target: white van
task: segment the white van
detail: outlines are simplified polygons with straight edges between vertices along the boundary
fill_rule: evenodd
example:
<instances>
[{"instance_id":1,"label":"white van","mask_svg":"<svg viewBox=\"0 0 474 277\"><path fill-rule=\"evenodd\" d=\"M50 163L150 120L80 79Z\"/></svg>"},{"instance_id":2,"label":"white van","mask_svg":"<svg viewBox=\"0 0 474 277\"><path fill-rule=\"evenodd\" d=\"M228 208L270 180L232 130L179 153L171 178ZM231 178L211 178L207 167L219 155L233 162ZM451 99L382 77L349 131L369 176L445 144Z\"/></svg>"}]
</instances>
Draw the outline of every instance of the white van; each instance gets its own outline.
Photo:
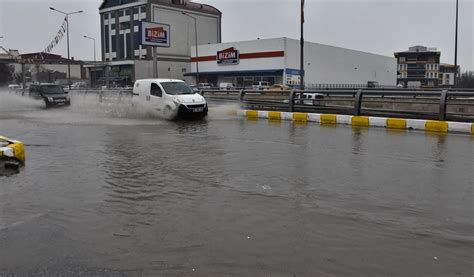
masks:
<instances>
[{"instance_id":1,"label":"white van","mask_svg":"<svg viewBox=\"0 0 474 277\"><path fill-rule=\"evenodd\" d=\"M186 118L198 118L206 116L208 112L208 107L205 98L192 90L184 81L171 79L145 79L136 81L133 88L134 102L140 104L150 107L162 113L167 119L173 119L177 117Z\"/></svg>"},{"instance_id":2,"label":"white van","mask_svg":"<svg viewBox=\"0 0 474 277\"><path fill-rule=\"evenodd\" d=\"M230 90L235 89L235 88L234 84L225 82L223 82L219 84L219 89L222 90Z\"/></svg>"}]
</instances>

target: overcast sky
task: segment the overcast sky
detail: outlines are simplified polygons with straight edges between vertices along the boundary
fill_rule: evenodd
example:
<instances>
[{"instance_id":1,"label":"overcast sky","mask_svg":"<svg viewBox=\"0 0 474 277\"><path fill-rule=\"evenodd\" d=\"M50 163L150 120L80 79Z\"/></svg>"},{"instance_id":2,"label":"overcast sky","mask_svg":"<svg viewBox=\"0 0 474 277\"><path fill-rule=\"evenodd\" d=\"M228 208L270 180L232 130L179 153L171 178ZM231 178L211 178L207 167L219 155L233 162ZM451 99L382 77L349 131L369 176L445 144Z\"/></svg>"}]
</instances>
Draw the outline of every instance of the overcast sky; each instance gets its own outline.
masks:
<instances>
[{"instance_id":1,"label":"overcast sky","mask_svg":"<svg viewBox=\"0 0 474 277\"><path fill-rule=\"evenodd\" d=\"M438 48L442 53L442 62L454 63L455 0L306 0L306 10L305 39L310 41L391 56L397 51L405 51L409 46L422 45ZM0 0L0 36L4 36L0 43L7 48L19 49L21 53L42 51L56 34L63 19L61 14L49 10L49 5L67 12L84 9L84 14L74 15L70 20L71 34L71 55L79 59L93 60L92 41L84 40L83 35L96 37L100 54L100 30L98 8L102 0ZM299 0L203 0L199 2L213 5L223 12L223 42L265 38L282 37L299 38ZM474 70L474 0L460 0L459 62L463 70ZM65 40L52 52L66 56L66 44Z\"/></svg>"}]
</instances>

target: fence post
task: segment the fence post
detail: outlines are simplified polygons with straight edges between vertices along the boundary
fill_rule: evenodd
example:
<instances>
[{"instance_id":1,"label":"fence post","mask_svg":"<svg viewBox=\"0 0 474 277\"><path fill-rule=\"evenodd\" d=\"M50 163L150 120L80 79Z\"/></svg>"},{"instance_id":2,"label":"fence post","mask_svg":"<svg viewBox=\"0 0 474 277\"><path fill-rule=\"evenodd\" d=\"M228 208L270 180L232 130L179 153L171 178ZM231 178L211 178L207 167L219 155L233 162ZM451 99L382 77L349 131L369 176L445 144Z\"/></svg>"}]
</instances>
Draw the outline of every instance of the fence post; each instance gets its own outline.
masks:
<instances>
[{"instance_id":1,"label":"fence post","mask_svg":"<svg viewBox=\"0 0 474 277\"><path fill-rule=\"evenodd\" d=\"M361 106L362 102L363 90L361 89L359 89L356 94L354 103L354 114L355 116L359 116L361 112Z\"/></svg>"},{"instance_id":2,"label":"fence post","mask_svg":"<svg viewBox=\"0 0 474 277\"><path fill-rule=\"evenodd\" d=\"M446 116L447 100L448 92L447 90L443 90L440 95L440 104L439 119L440 121L444 121L446 120Z\"/></svg>"},{"instance_id":3,"label":"fence post","mask_svg":"<svg viewBox=\"0 0 474 277\"><path fill-rule=\"evenodd\" d=\"M239 99L240 103L242 103L244 99L245 93L244 89L241 89L239 93Z\"/></svg>"},{"instance_id":4,"label":"fence post","mask_svg":"<svg viewBox=\"0 0 474 277\"><path fill-rule=\"evenodd\" d=\"M289 112L293 112L294 110L294 101L295 93L295 89L292 89L290 94L289 101L289 105L288 110Z\"/></svg>"}]
</instances>

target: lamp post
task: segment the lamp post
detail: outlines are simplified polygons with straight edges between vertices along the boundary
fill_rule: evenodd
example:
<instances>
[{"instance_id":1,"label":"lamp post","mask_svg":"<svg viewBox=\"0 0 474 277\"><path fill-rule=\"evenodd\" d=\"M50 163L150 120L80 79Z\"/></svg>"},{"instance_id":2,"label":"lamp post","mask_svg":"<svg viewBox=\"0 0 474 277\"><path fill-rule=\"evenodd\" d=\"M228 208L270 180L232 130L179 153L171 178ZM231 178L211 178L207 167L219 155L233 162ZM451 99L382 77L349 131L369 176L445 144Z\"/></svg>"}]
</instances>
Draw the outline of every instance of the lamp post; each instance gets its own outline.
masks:
<instances>
[{"instance_id":1,"label":"lamp post","mask_svg":"<svg viewBox=\"0 0 474 277\"><path fill-rule=\"evenodd\" d=\"M198 85L200 76L199 71L198 51L198 41L197 22L197 18L188 14L184 12L181 13L193 19L194 20L195 34L195 47L196 65L196 85Z\"/></svg>"},{"instance_id":2,"label":"lamp post","mask_svg":"<svg viewBox=\"0 0 474 277\"><path fill-rule=\"evenodd\" d=\"M96 61L96 40L94 38L90 37L84 35L83 37L87 39L89 39L93 41L94 49L94 64Z\"/></svg>"},{"instance_id":3,"label":"lamp post","mask_svg":"<svg viewBox=\"0 0 474 277\"><path fill-rule=\"evenodd\" d=\"M68 13L58 10L52 7L49 9L60 13L65 15L66 16L67 28L66 33L67 31L67 46L68 64L68 75L69 89L71 85L71 75L70 64L70 52L69 33L69 15L71 15L80 13L84 12L82 10L74 12Z\"/></svg>"},{"instance_id":4,"label":"lamp post","mask_svg":"<svg viewBox=\"0 0 474 277\"><path fill-rule=\"evenodd\" d=\"M301 29L300 48L300 89L303 90L304 90L304 0L301 0Z\"/></svg>"},{"instance_id":5,"label":"lamp post","mask_svg":"<svg viewBox=\"0 0 474 277\"><path fill-rule=\"evenodd\" d=\"M460 1L456 0L456 15L455 34L455 56L454 60L455 66L454 85L455 88L457 85L458 71L457 57L458 53L458 12L459 2Z\"/></svg>"}]
</instances>

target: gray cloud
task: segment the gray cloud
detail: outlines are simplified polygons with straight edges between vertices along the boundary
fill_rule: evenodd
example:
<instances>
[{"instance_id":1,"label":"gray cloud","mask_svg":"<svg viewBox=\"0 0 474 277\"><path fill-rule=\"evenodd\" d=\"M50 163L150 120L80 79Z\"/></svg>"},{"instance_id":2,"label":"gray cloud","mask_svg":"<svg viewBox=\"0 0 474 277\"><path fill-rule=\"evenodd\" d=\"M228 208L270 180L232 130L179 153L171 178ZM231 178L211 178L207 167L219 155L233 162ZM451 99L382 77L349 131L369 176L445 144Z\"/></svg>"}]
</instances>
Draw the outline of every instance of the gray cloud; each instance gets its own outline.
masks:
<instances>
[{"instance_id":1,"label":"gray cloud","mask_svg":"<svg viewBox=\"0 0 474 277\"><path fill-rule=\"evenodd\" d=\"M413 45L424 45L437 48L442 51L442 62L453 63L454 57L454 32L455 0L330 0L306 0L306 14L305 34L306 40L391 56L397 51L402 51ZM73 56L82 59L92 59L92 42L82 39L83 34L100 38L98 10L101 0L88 0L84 1L58 0L53 1L41 0L0 0L0 35L6 36L0 44L26 52L41 51L56 33L62 20L62 16L49 10L49 6L69 11L81 9L86 13L71 17L71 51ZM286 36L299 39L299 0L252 1L248 0L201 0L220 9L223 13L223 41L233 41ZM464 70L474 70L474 29L473 24L474 0L460 0L459 59L459 63ZM66 55L65 41L58 46L55 52Z\"/></svg>"}]
</instances>

